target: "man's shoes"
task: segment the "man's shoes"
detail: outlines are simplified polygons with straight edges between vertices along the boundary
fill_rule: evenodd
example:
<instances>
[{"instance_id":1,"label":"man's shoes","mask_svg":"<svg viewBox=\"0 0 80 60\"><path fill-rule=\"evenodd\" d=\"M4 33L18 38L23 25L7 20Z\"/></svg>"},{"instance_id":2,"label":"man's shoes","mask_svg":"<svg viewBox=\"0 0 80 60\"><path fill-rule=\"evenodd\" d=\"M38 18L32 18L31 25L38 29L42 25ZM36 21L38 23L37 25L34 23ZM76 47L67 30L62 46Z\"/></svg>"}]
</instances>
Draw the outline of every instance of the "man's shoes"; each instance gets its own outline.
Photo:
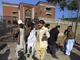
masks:
<instances>
[{"instance_id":1,"label":"man's shoes","mask_svg":"<svg viewBox=\"0 0 80 60\"><path fill-rule=\"evenodd\" d=\"M27 57L31 56L29 55L28 53Z\"/></svg>"},{"instance_id":2,"label":"man's shoes","mask_svg":"<svg viewBox=\"0 0 80 60\"><path fill-rule=\"evenodd\" d=\"M35 57L33 54L32 58L34 59Z\"/></svg>"},{"instance_id":3,"label":"man's shoes","mask_svg":"<svg viewBox=\"0 0 80 60\"><path fill-rule=\"evenodd\" d=\"M54 58L59 59L57 56L51 56Z\"/></svg>"},{"instance_id":4,"label":"man's shoes","mask_svg":"<svg viewBox=\"0 0 80 60\"><path fill-rule=\"evenodd\" d=\"M67 51L64 51L64 55L66 52Z\"/></svg>"},{"instance_id":5,"label":"man's shoes","mask_svg":"<svg viewBox=\"0 0 80 60\"><path fill-rule=\"evenodd\" d=\"M64 55L69 56L71 55L64 54Z\"/></svg>"}]
</instances>

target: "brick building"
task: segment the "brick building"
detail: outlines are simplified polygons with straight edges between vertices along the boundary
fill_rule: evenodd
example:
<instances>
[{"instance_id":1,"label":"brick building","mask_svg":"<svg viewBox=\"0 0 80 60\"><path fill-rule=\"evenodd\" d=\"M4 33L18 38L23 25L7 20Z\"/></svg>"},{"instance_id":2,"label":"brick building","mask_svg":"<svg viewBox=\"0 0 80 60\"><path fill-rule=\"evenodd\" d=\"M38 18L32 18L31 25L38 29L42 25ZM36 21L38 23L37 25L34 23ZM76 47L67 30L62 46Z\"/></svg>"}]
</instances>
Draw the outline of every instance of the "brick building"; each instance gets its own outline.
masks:
<instances>
[{"instance_id":1,"label":"brick building","mask_svg":"<svg viewBox=\"0 0 80 60\"><path fill-rule=\"evenodd\" d=\"M23 21L26 25L27 20L30 21L33 19L41 17L44 18L51 18L55 19L55 17L56 5L54 5L44 2L39 1L36 5L28 4L26 3L14 4L2 2L3 8L3 18L6 23L7 26L11 26L15 24L16 24L17 20L20 20L18 19L22 20L23 20Z\"/></svg>"}]
</instances>

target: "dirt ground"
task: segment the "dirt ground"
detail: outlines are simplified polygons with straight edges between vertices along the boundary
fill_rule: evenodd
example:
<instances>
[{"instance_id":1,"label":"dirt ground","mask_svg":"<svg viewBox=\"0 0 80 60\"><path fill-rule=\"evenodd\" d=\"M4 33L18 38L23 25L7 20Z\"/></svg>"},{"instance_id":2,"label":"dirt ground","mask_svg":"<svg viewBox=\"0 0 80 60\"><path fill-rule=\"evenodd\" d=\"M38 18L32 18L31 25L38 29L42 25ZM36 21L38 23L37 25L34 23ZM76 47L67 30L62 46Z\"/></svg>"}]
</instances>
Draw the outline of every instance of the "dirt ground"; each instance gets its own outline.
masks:
<instances>
[{"instance_id":1,"label":"dirt ground","mask_svg":"<svg viewBox=\"0 0 80 60\"><path fill-rule=\"evenodd\" d=\"M16 54L15 49L16 51L16 44L14 40L12 40L11 34L12 33L8 32L7 33L5 36L4 34L2 39L0 39L0 60L17 60ZM77 34L76 40L76 44L74 44L74 47L72 51L70 56L63 55L63 51L62 53L59 49L56 54L59 58L60 59L56 59L51 56L51 55L46 52L44 59L45 60L80 60L80 33L78 36ZM22 56L21 60L33 60L31 55L30 58L27 58L27 54L26 54Z\"/></svg>"}]
</instances>

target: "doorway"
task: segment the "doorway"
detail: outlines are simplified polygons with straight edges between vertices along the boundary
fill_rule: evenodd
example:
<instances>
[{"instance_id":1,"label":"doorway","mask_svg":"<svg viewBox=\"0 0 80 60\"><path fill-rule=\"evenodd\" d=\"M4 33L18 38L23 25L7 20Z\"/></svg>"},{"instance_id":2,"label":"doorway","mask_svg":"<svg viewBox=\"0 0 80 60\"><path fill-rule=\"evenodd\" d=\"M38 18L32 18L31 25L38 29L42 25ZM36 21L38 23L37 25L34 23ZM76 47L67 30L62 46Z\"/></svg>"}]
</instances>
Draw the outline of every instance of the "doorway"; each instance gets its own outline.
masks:
<instances>
[{"instance_id":1,"label":"doorway","mask_svg":"<svg viewBox=\"0 0 80 60\"><path fill-rule=\"evenodd\" d=\"M25 13L25 24L31 21L31 11L30 10L26 10Z\"/></svg>"}]
</instances>

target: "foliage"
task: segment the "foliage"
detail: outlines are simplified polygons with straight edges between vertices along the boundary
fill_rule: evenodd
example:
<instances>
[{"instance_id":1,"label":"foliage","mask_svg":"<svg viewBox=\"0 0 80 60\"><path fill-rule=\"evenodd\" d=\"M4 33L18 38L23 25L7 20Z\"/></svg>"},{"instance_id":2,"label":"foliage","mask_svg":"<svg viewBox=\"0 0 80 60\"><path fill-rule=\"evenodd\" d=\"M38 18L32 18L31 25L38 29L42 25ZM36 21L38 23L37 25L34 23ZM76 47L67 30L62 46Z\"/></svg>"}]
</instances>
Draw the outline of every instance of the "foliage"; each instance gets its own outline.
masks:
<instances>
[{"instance_id":1,"label":"foliage","mask_svg":"<svg viewBox=\"0 0 80 60\"><path fill-rule=\"evenodd\" d=\"M60 8L61 10L59 11L63 10L64 12L64 8L67 6L67 2L68 1L64 0L63 1L59 3Z\"/></svg>"},{"instance_id":2,"label":"foliage","mask_svg":"<svg viewBox=\"0 0 80 60\"><path fill-rule=\"evenodd\" d=\"M75 10L75 12L78 8L78 6L79 2L78 4L79 0L72 0L69 5L68 3L67 6L68 10Z\"/></svg>"},{"instance_id":3,"label":"foliage","mask_svg":"<svg viewBox=\"0 0 80 60\"><path fill-rule=\"evenodd\" d=\"M53 3L54 4L59 3L63 0L45 0L49 3Z\"/></svg>"}]
</instances>

